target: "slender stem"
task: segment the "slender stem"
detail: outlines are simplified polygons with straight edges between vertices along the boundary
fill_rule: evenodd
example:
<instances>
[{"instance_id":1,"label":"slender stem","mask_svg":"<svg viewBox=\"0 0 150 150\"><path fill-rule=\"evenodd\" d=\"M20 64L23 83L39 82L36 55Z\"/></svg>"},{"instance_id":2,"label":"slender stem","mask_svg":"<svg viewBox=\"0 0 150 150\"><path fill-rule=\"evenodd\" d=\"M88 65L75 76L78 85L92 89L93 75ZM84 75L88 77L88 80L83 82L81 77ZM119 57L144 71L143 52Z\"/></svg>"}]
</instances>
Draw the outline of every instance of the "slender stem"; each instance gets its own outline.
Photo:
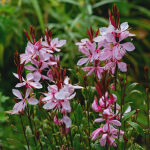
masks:
<instances>
[{"instance_id":1,"label":"slender stem","mask_svg":"<svg viewBox=\"0 0 150 150\"><path fill-rule=\"evenodd\" d=\"M72 140L71 129L70 127L69 137L70 137L71 146L73 146Z\"/></svg>"},{"instance_id":2,"label":"slender stem","mask_svg":"<svg viewBox=\"0 0 150 150\"><path fill-rule=\"evenodd\" d=\"M69 150L69 143L67 138L67 134L65 134L65 136L67 144L68 150Z\"/></svg>"},{"instance_id":3,"label":"slender stem","mask_svg":"<svg viewBox=\"0 0 150 150\"><path fill-rule=\"evenodd\" d=\"M90 122L89 109L89 103L87 101L87 106L88 118L88 123L89 133L88 131L89 135L88 134L89 138L88 137L89 141L89 146L90 150L91 150L91 146L90 135Z\"/></svg>"},{"instance_id":4,"label":"slender stem","mask_svg":"<svg viewBox=\"0 0 150 150\"><path fill-rule=\"evenodd\" d=\"M115 92L117 89L117 79L118 67L116 65L115 78ZM114 108L114 114L116 114L116 103L115 101Z\"/></svg>"},{"instance_id":5,"label":"slender stem","mask_svg":"<svg viewBox=\"0 0 150 150\"><path fill-rule=\"evenodd\" d=\"M38 144L36 144L35 133L33 129L32 122L30 116L29 107L27 105L27 117L29 121L29 123L32 133L34 136L33 138L35 146Z\"/></svg>"},{"instance_id":6,"label":"slender stem","mask_svg":"<svg viewBox=\"0 0 150 150\"><path fill-rule=\"evenodd\" d=\"M149 100L150 102L149 97L149 90L150 89L146 88L146 92L147 100L147 114L148 128L148 142L150 140L150 136L149 131L150 133L149 129L150 131L150 117L149 110L150 112L149 104ZM148 143L149 145L149 142Z\"/></svg>"},{"instance_id":7,"label":"slender stem","mask_svg":"<svg viewBox=\"0 0 150 150\"><path fill-rule=\"evenodd\" d=\"M30 150L29 145L29 143L26 135L25 128L23 122L22 117L23 116L19 115L20 118L23 131L26 142L28 149L29 150Z\"/></svg>"},{"instance_id":8,"label":"slender stem","mask_svg":"<svg viewBox=\"0 0 150 150\"><path fill-rule=\"evenodd\" d=\"M42 144L40 138L40 134L38 138L36 137L36 133L37 129L36 125L34 121L34 111L32 117L33 120L34 132L35 130L34 134L36 138L39 142L40 144L41 150L43 150Z\"/></svg>"}]
</instances>

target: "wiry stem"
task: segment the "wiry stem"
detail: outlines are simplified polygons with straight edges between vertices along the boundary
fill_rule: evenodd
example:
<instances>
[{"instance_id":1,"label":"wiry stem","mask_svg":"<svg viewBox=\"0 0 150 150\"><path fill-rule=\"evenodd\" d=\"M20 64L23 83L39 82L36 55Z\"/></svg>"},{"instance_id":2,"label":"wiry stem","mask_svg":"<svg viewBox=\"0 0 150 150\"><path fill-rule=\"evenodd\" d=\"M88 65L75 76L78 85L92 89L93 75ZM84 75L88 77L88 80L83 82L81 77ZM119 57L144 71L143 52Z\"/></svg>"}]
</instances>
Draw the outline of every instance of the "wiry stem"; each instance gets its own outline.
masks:
<instances>
[{"instance_id":1,"label":"wiry stem","mask_svg":"<svg viewBox=\"0 0 150 150\"><path fill-rule=\"evenodd\" d=\"M117 89L117 79L118 67L116 65L115 78L115 92ZM114 104L114 114L116 114L116 101Z\"/></svg>"},{"instance_id":2,"label":"wiry stem","mask_svg":"<svg viewBox=\"0 0 150 150\"><path fill-rule=\"evenodd\" d=\"M35 146L38 144L36 144L35 133L33 129L32 122L30 116L29 107L27 105L27 117L29 121L29 123L32 133L34 136L33 138Z\"/></svg>"},{"instance_id":3,"label":"wiry stem","mask_svg":"<svg viewBox=\"0 0 150 150\"><path fill-rule=\"evenodd\" d=\"M28 149L29 150L30 150L29 145L29 143L26 135L25 128L23 122L22 117L23 116L19 115L20 118L23 131L26 142Z\"/></svg>"},{"instance_id":4,"label":"wiry stem","mask_svg":"<svg viewBox=\"0 0 150 150\"><path fill-rule=\"evenodd\" d=\"M149 131L150 133L150 119L149 116L150 118L149 110L150 112L149 104L149 100L150 102L149 97L149 90L150 89L146 88L146 92L147 100L147 115L148 129L148 143L149 145L150 136Z\"/></svg>"}]
</instances>

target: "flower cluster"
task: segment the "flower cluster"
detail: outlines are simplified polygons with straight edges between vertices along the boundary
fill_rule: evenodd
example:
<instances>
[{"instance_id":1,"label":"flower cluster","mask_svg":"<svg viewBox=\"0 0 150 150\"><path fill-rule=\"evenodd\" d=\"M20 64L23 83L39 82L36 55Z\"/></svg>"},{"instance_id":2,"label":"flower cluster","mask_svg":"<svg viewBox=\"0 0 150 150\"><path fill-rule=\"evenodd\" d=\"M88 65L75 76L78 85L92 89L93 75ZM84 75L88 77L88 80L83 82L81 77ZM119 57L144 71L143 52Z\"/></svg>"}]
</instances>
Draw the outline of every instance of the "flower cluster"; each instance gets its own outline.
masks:
<instances>
[{"instance_id":1,"label":"flower cluster","mask_svg":"<svg viewBox=\"0 0 150 150\"><path fill-rule=\"evenodd\" d=\"M117 147L116 146L115 139L117 139L123 136L124 132L123 131L116 128L117 127L121 126L121 122L119 121L120 117L120 114L118 113L120 109L120 107L117 103L116 106L116 108L114 108L114 104L117 100L117 98L115 94L109 95L107 91L98 101L96 96L95 98L92 105L92 109L96 112L101 113L99 114L101 117L97 119L96 118L94 122L100 122L98 123L104 122L104 124L99 128L94 131L91 136L92 136L92 140L95 140L100 134L101 136L99 141L101 146L105 146L107 140L107 143L111 146ZM114 112L114 109L116 109L116 112Z\"/></svg>"},{"instance_id":2,"label":"flower cluster","mask_svg":"<svg viewBox=\"0 0 150 150\"><path fill-rule=\"evenodd\" d=\"M100 145L105 146L107 142L111 146L117 147L115 139L119 139L123 136L124 132L116 127L121 127L121 122L119 121L121 118L120 111L120 106L116 103L117 99L116 95L110 93L109 89L109 85L110 81L106 79L106 76L112 77L112 74L114 77L115 72L118 70L122 72L127 72L127 63L123 62L123 58L127 52L133 51L135 49L134 45L130 42L123 42L128 38L136 35L129 33L129 26L127 22L120 24L120 18L119 11L115 4L113 7L113 13L109 12L109 18L110 22L108 27L103 27L98 30L95 35L93 29L88 30L89 39L82 39L81 42L76 43L80 52L86 56L86 57L80 59L76 64L80 66L84 65L83 70L88 72L87 76L93 73L96 75L97 84L95 85L100 98L98 102L97 97L95 97L92 107L94 111L99 113L100 117L94 121L99 123L104 122L104 124L101 124L101 127L95 130L92 134L92 141L100 137ZM116 82L115 87L111 87L116 90ZM102 81L101 84L98 80ZM98 36L99 31L100 35ZM110 84L113 85L115 84Z\"/></svg>"},{"instance_id":3,"label":"flower cluster","mask_svg":"<svg viewBox=\"0 0 150 150\"><path fill-rule=\"evenodd\" d=\"M82 38L81 42L76 43L80 52L84 54L86 57L79 60L77 64L78 65L80 66L84 64L86 65L83 69L84 71L88 71L88 75L92 74L94 72L99 79L101 79L102 72L107 71L113 74L115 73L116 67L117 66L120 71L123 72L127 72L127 64L122 61L123 55L124 57L127 52L133 51L135 49L134 45L130 42L124 42L124 40L135 35L130 33L129 30L129 26L127 22L125 22L119 25L119 14L118 10L115 11L117 11L113 17L110 12L109 17L110 22L108 27L103 27L98 30L94 37L94 33L92 27L89 32L88 30L89 38L83 39ZM100 30L100 36L97 35Z\"/></svg>"},{"instance_id":4,"label":"flower cluster","mask_svg":"<svg viewBox=\"0 0 150 150\"><path fill-rule=\"evenodd\" d=\"M13 114L17 114L21 113L25 111L25 107L29 104L34 105L39 104L37 103L44 104L43 108L47 110L52 110L56 112L61 112L63 115L63 119L55 121L57 114L54 118L54 122L57 124L64 124L67 129L71 127L71 121L67 114L71 112L70 100L75 97L75 89L80 89L80 86L74 86L70 84L70 79L66 75L66 69L62 70L60 66L60 60L59 56L55 55L54 56L55 52L59 52L61 47L67 42L64 40L60 40L57 38L52 39L52 32L45 31L45 37L40 39L41 40L36 41L34 32L33 28L30 28L30 37L26 31L25 31L28 41L27 46L24 53L20 55L16 52L15 55L15 62L17 66L17 74L14 72L14 76L19 79L19 83L16 84L15 88L22 88L19 90L15 89L11 90L18 100L14 107L12 113ZM35 90L43 88L43 92L39 92L45 96L43 98L38 100L36 97ZM26 71L26 79L24 79L22 75L25 67ZM45 83L47 86L48 92L45 92Z\"/></svg>"}]
</instances>

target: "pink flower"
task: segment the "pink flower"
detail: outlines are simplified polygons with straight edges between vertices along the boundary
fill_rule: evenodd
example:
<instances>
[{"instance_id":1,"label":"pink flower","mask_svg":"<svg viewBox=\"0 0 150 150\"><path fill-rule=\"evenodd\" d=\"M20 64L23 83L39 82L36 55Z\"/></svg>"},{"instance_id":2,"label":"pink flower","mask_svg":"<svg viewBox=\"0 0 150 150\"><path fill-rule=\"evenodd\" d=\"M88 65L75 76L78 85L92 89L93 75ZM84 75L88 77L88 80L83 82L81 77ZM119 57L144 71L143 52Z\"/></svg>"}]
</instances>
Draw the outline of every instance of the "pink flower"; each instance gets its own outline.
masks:
<instances>
[{"instance_id":1,"label":"pink flower","mask_svg":"<svg viewBox=\"0 0 150 150\"><path fill-rule=\"evenodd\" d=\"M89 66L91 67L84 67L83 70L88 72L87 76L92 74L94 71L96 75L100 80L101 78L101 76L104 70L104 67L94 66L96 67L93 66Z\"/></svg>"},{"instance_id":2,"label":"pink flower","mask_svg":"<svg viewBox=\"0 0 150 150\"><path fill-rule=\"evenodd\" d=\"M39 82L34 82L33 79L34 81L34 77L32 73L28 73L26 77L26 80L24 80L24 78L22 83L15 84L17 85L14 87L19 87L26 86L28 88L35 88L39 89L43 87L42 86ZM16 77L17 77L17 76L16 75Z\"/></svg>"},{"instance_id":3,"label":"pink flower","mask_svg":"<svg viewBox=\"0 0 150 150\"><path fill-rule=\"evenodd\" d=\"M92 132L91 137L92 135L92 140L95 140L99 135L100 134L102 133L102 128L100 128L96 129L96 130Z\"/></svg>"},{"instance_id":4,"label":"pink flower","mask_svg":"<svg viewBox=\"0 0 150 150\"><path fill-rule=\"evenodd\" d=\"M93 62L94 60L98 58L98 53L96 51L96 43L86 42L85 46L80 47L80 51L86 56L87 56L87 58L83 58L78 61L77 65L81 66L82 65L89 62Z\"/></svg>"},{"instance_id":5,"label":"pink flower","mask_svg":"<svg viewBox=\"0 0 150 150\"><path fill-rule=\"evenodd\" d=\"M66 115L64 115L62 119L59 120L56 114L54 118L54 123L57 125L61 125L65 124L65 133L68 133L70 126L71 128L72 123L71 119Z\"/></svg>"},{"instance_id":6,"label":"pink flower","mask_svg":"<svg viewBox=\"0 0 150 150\"><path fill-rule=\"evenodd\" d=\"M97 98L96 96L92 104L92 109L96 112L101 112L102 110L102 109L99 105L97 99Z\"/></svg>"},{"instance_id":7,"label":"pink flower","mask_svg":"<svg viewBox=\"0 0 150 150\"><path fill-rule=\"evenodd\" d=\"M42 48L41 50L46 52L49 53L53 53L55 51L59 52L60 51L60 47L62 47L65 43L66 45L66 40L58 40L58 38L54 38L54 39L49 38L49 43L48 41L45 36L45 41L43 41L41 42Z\"/></svg>"},{"instance_id":8,"label":"pink flower","mask_svg":"<svg viewBox=\"0 0 150 150\"><path fill-rule=\"evenodd\" d=\"M13 94L17 97L17 99L21 100L21 101L15 104L13 108L12 114L17 114L24 110L25 106L26 108L27 102L32 105L34 105L38 104L38 100L35 98L30 97L32 98L28 98L31 91L31 90L29 87L26 91L25 96L23 99L22 95L19 90L14 89L12 90Z\"/></svg>"},{"instance_id":9,"label":"pink flower","mask_svg":"<svg viewBox=\"0 0 150 150\"><path fill-rule=\"evenodd\" d=\"M41 44L39 40L38 42L37 42L34 44L30 42L27 43L27 47L26 48L25 53L20 55L21 61L21 65L23 62L28 63L29 62L37 56L37 52L41 49Z\"/></svg>"}]
</instances>

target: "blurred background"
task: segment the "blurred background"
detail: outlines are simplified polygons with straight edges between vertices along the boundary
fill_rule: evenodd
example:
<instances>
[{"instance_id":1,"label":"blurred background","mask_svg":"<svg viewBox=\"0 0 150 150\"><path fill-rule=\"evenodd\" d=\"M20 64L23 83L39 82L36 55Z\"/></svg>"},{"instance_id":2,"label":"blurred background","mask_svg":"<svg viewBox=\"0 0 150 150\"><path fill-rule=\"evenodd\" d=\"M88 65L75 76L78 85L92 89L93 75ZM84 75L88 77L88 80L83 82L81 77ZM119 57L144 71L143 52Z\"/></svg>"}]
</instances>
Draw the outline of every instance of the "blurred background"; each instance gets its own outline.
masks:
<instances>
[{"instance_id":1,"label":"blurred background","mask_svg":"<svg viewBox=\"0 0 150 150\"><path fill-rule=\"evenodd\" d=\"M137 34L133 41L136 48L136 50L130 53L124 60L130 64L129 76L129 80L132 81L141 83L143 86L147 83L144 82L144 66L150 66L150 7L150 0L81 0L0 0L0 144L7 145L7 143L11 143L11 146L7 149L13 149L17 143L12 137L14 136L10 127L6 129L1 126L6 124L10 126L12 125L8 123L8 117L2 112L12 109L14 102L8 97L12 97L11 91L15 84L14 79L12 72L16 72L16 68L14 64L13 58L13 54L17 49L20 54L24 52L27 42L26 37L23 31L28 30L28 26L31 25L35 27L36 31L36 36L38 40L44 32L45 27L47 27L53 31L53 35L58 37L62 39L66 39L67 43L63 50L60 54L61 56L62 66L68 68L76 68L76 64L81 55L74 43L81 40L79 39L88 37L87 32L86 33L88 27L92 26L95 31L100 27L107 26L108 24L108 8L112 9L112 4L116 3L120 11L121 22L127 21L129 23L131 32ZM16 121L13 117L14 121Z\"/></svg>"}]
</instances>

